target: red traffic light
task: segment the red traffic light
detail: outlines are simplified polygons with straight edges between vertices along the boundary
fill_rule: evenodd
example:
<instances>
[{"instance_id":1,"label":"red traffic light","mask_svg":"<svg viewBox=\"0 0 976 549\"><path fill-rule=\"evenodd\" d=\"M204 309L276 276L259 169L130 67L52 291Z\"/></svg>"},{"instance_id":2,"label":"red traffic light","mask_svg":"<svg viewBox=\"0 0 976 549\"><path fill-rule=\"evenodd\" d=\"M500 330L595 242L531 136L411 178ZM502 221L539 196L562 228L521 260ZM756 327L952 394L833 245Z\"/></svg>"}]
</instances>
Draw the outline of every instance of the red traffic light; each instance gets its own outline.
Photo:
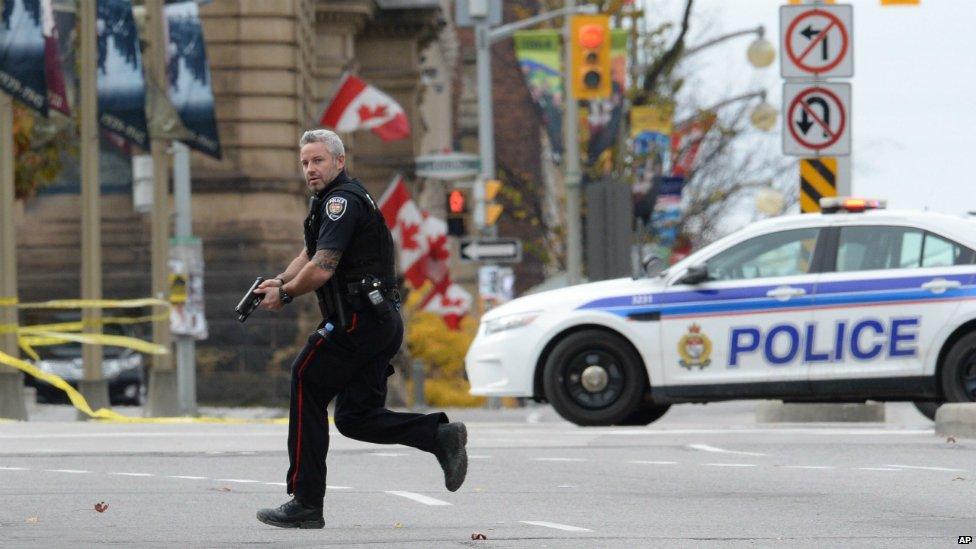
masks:
<instances>
[{"instance_id":1,"label":"red traffic light","mask_svg":"<svg viewBox=\"0 0 976 549\"><path fill-rule=\"evenodd\" d=\"M579 44L585 48L597 48L602 44L606 37L606 29L600 25L594 24L586 24L579 28L578 34Z\"/></svg>"},{"instance_id":2,"label":"red traffic light","mask_svg":"<svg viewBox=\"0 0 976 549\"><path fill-rule=\"evenodd\" d=\"M462 191L455 189L449 193L448 200L449 211L453 214L461 214L465 213L465 198Z\"/></svg>"}]
</instances>

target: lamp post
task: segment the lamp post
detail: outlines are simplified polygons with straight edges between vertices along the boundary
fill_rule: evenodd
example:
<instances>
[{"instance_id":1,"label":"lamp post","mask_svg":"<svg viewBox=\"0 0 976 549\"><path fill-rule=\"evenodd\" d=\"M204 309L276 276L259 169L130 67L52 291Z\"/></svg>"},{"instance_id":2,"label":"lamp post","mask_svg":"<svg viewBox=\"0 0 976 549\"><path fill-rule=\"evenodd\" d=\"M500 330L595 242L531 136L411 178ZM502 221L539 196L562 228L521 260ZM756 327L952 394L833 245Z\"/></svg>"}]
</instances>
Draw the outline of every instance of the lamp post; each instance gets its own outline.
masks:
<instances>
[{"instance_id":1,"label":"lamp post","mask_svg":"<svg viewBox=\"0 0 976 549\"><path fill-rule=\"evenodd\" d=\"M516 31L560 16L595 12L595 5L576 6L574 0L567 0L565 7L491 29L488 20L487 9L471 10L471 16L474 22L477 70L479 145L481 173L474 189L476 208L482 212L485 207L485 182L494 178L495 170L490 53L491 44L510 36ZM568 151L579 151L577 124L577 107L567 83L564 87L566 105L564 125L566 138L565 153L566 170L565 179L567 191L567 271L571 285L579 281L581 268L581 223L579 217L579 156ZM563 37L568 43L568 16ZM484 219L483 214L476 214L476 219ZM574 128L570 134L570 127Z\"/></svg>"}]
</instances>

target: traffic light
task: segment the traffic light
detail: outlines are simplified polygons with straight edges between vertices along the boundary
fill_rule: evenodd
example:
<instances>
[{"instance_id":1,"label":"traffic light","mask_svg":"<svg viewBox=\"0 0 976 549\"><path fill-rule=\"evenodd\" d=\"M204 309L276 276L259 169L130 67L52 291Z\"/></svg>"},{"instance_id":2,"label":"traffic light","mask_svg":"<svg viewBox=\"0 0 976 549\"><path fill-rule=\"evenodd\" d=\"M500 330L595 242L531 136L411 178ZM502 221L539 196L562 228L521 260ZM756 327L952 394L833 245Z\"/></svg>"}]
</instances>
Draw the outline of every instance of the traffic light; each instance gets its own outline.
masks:
<instances>
[{"instance_id":1,"label":"traffic light","mask_svg":"<svg viewBox=\"0 0 976 549\"><path fill-rule=\"evenodd\" d=\"M452 236L463 236L466 234L465 227L465 215L467 212L467 198L461 189L455 189L447 194L448 213L447 220L448 230L448 234Z\"/></svg>"},{"instance_id":2,"label":"traffic light","mask_svg":"<svg viewBox=\"0 0 976 549\"><path fill-rule=\"evenodd\" d=\"M610 56L611 44L609 22L609 15L578 15L572 17L570 33L571 47L571 65L569 75L573 91L576 99L588 100L609 98L611 94L611 81Z\"/></svg>"},{"instance_id":3,"label":"traffic light","mask_svg":"<svg viewBox=\"0 0 976 549\"><path fill-rule=\"evenodd\" d=\"M489 227L494 225L497 221L504 209L504 205L493 203L501 188L503 183L499 180L487 180L485 183L485 199L486 203L485 218L485 225Z\"/></svg>"}]
</instances>

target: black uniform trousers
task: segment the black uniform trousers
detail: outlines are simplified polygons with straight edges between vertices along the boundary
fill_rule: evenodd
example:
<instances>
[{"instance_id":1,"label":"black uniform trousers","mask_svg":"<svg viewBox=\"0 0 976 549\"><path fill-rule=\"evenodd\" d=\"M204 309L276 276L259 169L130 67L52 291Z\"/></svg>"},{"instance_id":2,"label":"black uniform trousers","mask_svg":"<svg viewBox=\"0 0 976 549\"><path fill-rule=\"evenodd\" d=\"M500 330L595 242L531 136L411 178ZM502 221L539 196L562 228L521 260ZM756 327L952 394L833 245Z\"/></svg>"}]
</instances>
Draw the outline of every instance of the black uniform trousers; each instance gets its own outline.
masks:
<instances>
[{"instance_id":1,"label":"black uniform trousers","mask_svg":"<svg viewBox=\"0 0 976 549\"><path fill-rule=\"evenodd\" d=\"M323 338L318 331L312 335L292 366L288 446L290 465L286 478L287 492L306 505L320 506L324 497L326 482L326 458L329 442L329 425L326 406L335 398L334 422L340 433L350 438L379 444L400 444L431 452L435 450L435 436L439 424L449 422L445 413L422 414L393 412L385 408L388 376L393 373L390 361L402 344L404 328L402 320L396 311L382 323L371 312L357 313L352 331L340 333L338 328Z\"/></svg>"}]
</instances>

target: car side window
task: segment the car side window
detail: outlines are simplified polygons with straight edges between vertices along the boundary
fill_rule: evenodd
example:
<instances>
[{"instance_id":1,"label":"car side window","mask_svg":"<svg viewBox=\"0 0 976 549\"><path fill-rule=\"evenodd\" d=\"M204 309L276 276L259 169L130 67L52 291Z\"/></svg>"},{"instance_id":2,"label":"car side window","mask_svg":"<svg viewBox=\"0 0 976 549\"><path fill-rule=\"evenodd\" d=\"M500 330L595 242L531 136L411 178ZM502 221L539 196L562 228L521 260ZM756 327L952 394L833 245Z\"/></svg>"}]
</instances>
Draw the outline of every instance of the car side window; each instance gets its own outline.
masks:
<instances>
[{"instance_id":1,"label":"car side window","mask_svg":"<svg viewBox=\"0 0 976 549\"><path fill-rule=\"evenodd\" d=\"M778 232L756 237L740 243L718 254L706 262L710 280L735 280L808 274L812 261L814 248L820 228L805 228Z\"/></svg>"},{"instance_id":2,"label":"car side window","mask_svg":"<svg viewBox=\"0 0 976 549\"><path fill-rule=\"evenodd\" d=\"M926 232L922 248L921 257L921 267L936 267L973 264L974 253L971 249L932 233Z\"/></svg>"},{"instance_id":3,"label":"car side window","mask_svg":"<svg viewBox=\"0 0 976 549\"><path fill-rule=\"evenodd\" d=\"M893 226L850 226L840 228L837 254L836 271L841 272L947 266L973 263L973 251L959 244L923 230L914 228Z\"/></svg>"}]
</instances>

